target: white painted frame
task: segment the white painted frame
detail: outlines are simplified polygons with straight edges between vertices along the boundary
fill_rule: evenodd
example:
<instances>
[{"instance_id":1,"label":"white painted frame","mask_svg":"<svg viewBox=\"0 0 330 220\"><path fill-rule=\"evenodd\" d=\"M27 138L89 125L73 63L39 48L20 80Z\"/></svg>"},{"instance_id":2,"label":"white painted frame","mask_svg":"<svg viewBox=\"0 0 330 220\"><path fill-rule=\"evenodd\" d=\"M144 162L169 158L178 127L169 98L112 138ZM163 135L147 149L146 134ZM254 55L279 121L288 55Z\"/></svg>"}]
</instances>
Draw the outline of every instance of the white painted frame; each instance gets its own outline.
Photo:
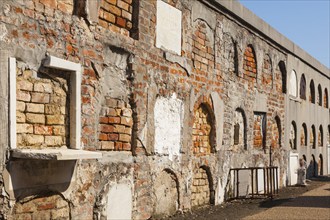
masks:
<instances>
[{"instance_id":1,"label":"white painted frame","mask_svg":"<svg viewBox=\"0 0 330 220\"><path fill-rule=\"evenodd\" d=\"M47 56L43 66L50 68L68 71L70 71L70 135L70 144L69 148L74 149L81 149L81 73L82 69L80 64L76 63L52 56ZM16 138L17 138L16 129L16 58L9 58L10 86L10 114L10 148L15 149L17 145Z\"/></svg>"}]
</instances>

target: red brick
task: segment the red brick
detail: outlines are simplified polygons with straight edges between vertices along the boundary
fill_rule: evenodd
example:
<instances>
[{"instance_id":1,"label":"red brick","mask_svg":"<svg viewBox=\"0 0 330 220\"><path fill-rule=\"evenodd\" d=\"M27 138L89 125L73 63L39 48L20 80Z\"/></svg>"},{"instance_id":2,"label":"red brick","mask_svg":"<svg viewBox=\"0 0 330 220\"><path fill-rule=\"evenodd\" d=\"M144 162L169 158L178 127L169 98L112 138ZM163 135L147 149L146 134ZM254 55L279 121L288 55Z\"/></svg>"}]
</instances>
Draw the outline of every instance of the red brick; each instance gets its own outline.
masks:
<instances>
[{"instance_id":1,"label":"red brick","mask_svg":"<svg viewBox=\"0 0 330 220\"><path fill-rule=\"evenodd\" d=\"M103 133L100 133L99 136L99 140L104 141L108 140L108 135Z\"/></svg>"},{"instance_id":2,"label":"red brick","mask_svg":"<svg viewBox=\"0 0 330 220\"><path fill-rule=\"evenodd\" d=\"M110 124L119 124L121 122L121 118L119 117L109 117L108 120Z\"/></svg>"},{"instance_id":3,"label":"red brick","mask_svg":"<svg viewBox=\"0 0 330 220\"><path fill-rule=\"evenodd\" d=\"M126 19L119 17L117 17L117 22L116 22L119 26L124 27L126 26Z\"/></svg>"},{"instance_id":4,"label":"red brick","mask_svg":"<svg viewBox=\"0 0 330 220\"><path fill-rule=\"evenodd\" d=\"M114 126L110 125L101 125L100 127L100 131L106 133L114 132L115 129Z\"/></svg>"},{"instance_id":5,"label":"red brick","mask_svg":"<svg viewBox=\"0 0 330 220\"><path fill-rule=\"evenodd\" d=\"M111 133L113 134L109 134L108 136L108 140L113 141L117 141L119 139L119 135L117 134Z\"/></svg>"},{"instance_id":6,"label":"red brick","mask_svg":"<svg viewBox=\"0 0 330 220\"><path fill-rule=\"evenodd\" d=\"M107 117L100 117L99 120L100 123L107 124L109 122L109 118Z\"/></svg>"}]
</instances>

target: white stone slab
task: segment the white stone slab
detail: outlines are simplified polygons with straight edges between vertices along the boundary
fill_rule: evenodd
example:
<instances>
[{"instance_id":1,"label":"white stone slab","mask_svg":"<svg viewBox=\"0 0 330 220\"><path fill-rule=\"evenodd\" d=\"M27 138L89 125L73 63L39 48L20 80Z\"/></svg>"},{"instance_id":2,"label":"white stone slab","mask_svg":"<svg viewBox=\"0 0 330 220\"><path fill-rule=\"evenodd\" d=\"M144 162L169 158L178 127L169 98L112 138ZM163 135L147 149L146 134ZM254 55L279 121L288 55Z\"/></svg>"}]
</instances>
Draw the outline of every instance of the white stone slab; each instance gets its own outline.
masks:
<instances>
[{"instance_id":1,"label":"white stone slab","mask_svg":"<svg viewBox=\"0 0 330 220\"><path fill-rule=\"evenodd\" d=\"M97 159L102 157L102 153L83 150L67 149L16 149L11 151L11 155L15 158L28 159L52 160L68 160L87 159Z\"/></svg>"},{"instance_id":2,"label":"white stone slab","mask_svg":"<svg viewBox=\"0 0 330 220\"><path fill-rule=\"evenodd\" d=\"M172 51L181 56L181 40L182 36L181 35L182 31L181 28L182 16L182 12L174 7L160 0L157 0L157 13L156 36L156 47L161 48Z\"/></svg>"},{"instance_id":3,"label":"white stone slab","mask_svg":"<svg viewBox=\"0 0 330 220\"><path fill-rule=\"evenodd\" d=\"M297 171L299 164L299 154L295 153L290 153L289 167L290 177L290 185L295 185L297 182Z\"/></svg>"},{"instance_id":4,"label":"white stone slab","mask_svg":"<svg viewBox=\"0 0 330 220\"><path fill-rule=\"evenodd\" d=\"M155 152L162 154L168 154L170 159L175 155L179 155L181 146L181 130L183 122L183 118L184 112L182 100L176 98L175 92L172 97L168 98L162 97L157 98L154 109L155 134Z\"/></svg>"},{"instance_id":5,"label":"white stone slab","mask_svg":"<svg viewBox=\"0 0 330 220\"><path fill-rule=\"evenodd\" d=\"M117 220L127 220L132 219L132 192L131 187L127 184L116 184L116 185L112 187L109 191L107 201L107 219L110 220L110 219Z\"/></svg>"}]
</instances>

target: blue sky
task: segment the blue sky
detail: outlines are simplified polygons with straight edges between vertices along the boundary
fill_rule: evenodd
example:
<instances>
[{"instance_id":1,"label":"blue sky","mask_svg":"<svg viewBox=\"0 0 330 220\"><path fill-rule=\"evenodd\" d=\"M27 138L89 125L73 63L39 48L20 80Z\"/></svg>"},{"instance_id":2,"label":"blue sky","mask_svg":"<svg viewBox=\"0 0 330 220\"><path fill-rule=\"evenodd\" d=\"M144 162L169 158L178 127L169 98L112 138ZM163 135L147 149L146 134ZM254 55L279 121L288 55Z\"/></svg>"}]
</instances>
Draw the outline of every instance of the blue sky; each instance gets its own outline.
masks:
<instances>
[{"instance_id":1,"label":"blue sky","mask_svg":"<svg viewBox=\"0 0 330 220\"><path fill-rule=\"evenodd\" d=\"M330 33L329 29L330 23L330 17L329 13L330 9L330 0L239 0L242 4L264 20L274 28L292 41L329 68L330 66Z\"/></svg>"}]
</instances>

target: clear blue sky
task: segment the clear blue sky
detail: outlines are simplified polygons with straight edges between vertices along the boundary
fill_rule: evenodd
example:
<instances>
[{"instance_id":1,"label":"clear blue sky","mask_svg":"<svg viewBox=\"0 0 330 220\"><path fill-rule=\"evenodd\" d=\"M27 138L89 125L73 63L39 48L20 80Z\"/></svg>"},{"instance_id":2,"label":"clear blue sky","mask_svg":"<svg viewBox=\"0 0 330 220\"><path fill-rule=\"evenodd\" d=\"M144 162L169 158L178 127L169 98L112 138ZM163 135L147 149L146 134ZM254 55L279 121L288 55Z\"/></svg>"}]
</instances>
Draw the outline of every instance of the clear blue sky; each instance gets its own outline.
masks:
<instances>
[{"instance_id":1,"label":"clear blue sky","mask_svg":"<svg viewBox=\"0 0 330 220\"><path fill-rule=\"evenodd\" d=\"M303 49L322 63L329 68L330 66L330 33L329 29L330 23L330 17L329 13L330 9L330 0L239 0L243 5L260 17L274 28Z\"/></svg>"}]
</instances>

